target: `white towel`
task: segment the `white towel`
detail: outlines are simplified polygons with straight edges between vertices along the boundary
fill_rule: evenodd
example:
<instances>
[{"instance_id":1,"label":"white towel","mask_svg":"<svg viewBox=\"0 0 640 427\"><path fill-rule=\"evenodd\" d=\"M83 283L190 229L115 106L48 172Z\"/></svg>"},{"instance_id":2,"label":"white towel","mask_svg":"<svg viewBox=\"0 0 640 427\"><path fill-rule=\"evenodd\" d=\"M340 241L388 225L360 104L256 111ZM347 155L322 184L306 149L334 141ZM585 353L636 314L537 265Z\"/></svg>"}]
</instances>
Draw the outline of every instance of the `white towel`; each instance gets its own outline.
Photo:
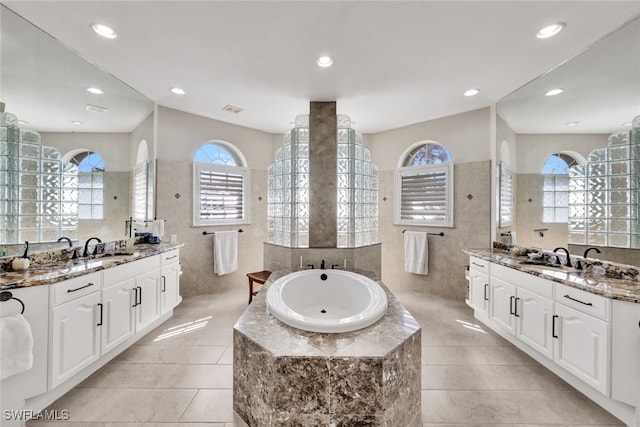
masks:
<instances>
[{"instance_id":1,"label":"white towel","mask_svg":"<svg viewBox=\"0 0 640 427\"><path fill-rule=\"evenodd\" d=\"M405 272L425 275L428 274L428 241L426 232L422 232L404 231Z\"/></svg>"},{"instance_id":2,"label":"white towel","mask_svg":"<svg viewBox=\"0 0 640 427\"><path fill-rule=\"evenodd\" d=\"M31 369L33 362L33 338L31 328L29 323L22 314L17 313L0 317L0 380ZM1 304L8 304L8 302L4 302Z\"/></svg>"},{"instance_id":3,"label":"white towel","mask_svg":"<svg viewBox=\"0 0 640 427\"><path fill-rule=\"evenodd\" d=\"M152 223L152 233L153 235L161 238L164 234L164 227L165 221L163 220L154 220Z\"/></svg>"},{"instance_id":4,"label":"white towel","mask_svg":"<svg viewBox=\"0 0 640 427\"><path fill-rule=\"evenodd\" d=\"M220 276L234 272L238 269L238 231L216 231L214 237L213 251L214 265L214 273Z\"/></svg>"}]
</instances>

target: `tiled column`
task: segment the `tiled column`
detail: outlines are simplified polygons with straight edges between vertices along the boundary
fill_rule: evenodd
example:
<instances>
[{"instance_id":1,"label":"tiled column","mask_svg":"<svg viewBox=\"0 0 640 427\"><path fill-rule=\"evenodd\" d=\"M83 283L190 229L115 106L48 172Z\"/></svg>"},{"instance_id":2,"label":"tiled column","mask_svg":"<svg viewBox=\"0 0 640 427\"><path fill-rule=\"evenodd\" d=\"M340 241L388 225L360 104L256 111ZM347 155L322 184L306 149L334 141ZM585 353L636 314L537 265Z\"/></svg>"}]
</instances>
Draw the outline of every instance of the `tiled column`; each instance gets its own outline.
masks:
<instances>
[{"instance_id":1,"label":"tiled column","mask_svg":"<svg viewBox=\"0 0 640 427\"><path fill-rule=\"evenodd\" d=\"M310 168L309 175L310 181L309 248L337 248L336 191L337 185L336 181L337 145L337 125L336 102L310 102L310 118L309 129L310 137L309 154Z\"/></svg>"}]
</instances>

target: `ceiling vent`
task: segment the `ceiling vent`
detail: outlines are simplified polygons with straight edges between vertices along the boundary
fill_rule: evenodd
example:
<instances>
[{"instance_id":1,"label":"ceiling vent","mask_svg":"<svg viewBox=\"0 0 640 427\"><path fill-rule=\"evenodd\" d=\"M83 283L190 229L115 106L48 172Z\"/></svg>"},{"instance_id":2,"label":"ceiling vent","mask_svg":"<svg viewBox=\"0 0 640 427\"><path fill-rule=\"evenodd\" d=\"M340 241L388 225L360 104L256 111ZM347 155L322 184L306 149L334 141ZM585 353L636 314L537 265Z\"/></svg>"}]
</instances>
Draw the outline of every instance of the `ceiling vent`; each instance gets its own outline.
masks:
<instances>
[{"instance_id":1,"label":"ceiling vent","mask_svg":"<svg viewBox=\"0 0 640 427\"><path fill-rule=\"evenodd\" d=\"M105 113L108 111L108 108L104 107L87 104L85 108L85 110L91 112L104 114Z\"/></svg>"},{"instance_id":2,"label":"ceiling vent","mask_svg":"<svg viewBox=\"0 0 640 427\"><path fill-rule=\"evenodd\" d=\"M231 105L227 105L221 109L224 111L229 112L236 114L240 113L240 112L244 111L244 109L236 106Z\"/></svg>"}]
</instances>

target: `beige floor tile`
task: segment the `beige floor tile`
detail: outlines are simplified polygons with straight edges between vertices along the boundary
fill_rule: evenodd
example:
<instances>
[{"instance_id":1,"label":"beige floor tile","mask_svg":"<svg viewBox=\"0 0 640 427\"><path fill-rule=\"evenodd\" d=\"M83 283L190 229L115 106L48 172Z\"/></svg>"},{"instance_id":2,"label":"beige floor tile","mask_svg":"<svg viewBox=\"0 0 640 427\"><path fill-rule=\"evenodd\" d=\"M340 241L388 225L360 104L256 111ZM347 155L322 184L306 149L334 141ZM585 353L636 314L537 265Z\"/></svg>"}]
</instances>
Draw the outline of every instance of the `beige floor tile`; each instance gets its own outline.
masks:
<instances>
[{"instance_id":1,"label":"beige floor tile","mask_svg":"<svg viewBox=\"0 0 640 427\"><path fill-rule=\"evenodd\" d=\"M542 366L532 365L495 366L487 365L471 365L463 367L456 365L424 365L422 369L422 389L439 390L574 390L571 386Z\"/></svg>"},{"instance_id":2,"label":"beige floor tile","mask_svg":"<svg viewBox=\"0 0 640 427\"><path fill-rule=\"evenodd\" d=\"M232 364L233 362L233 345L228 345L230 346L227 346L224 352L220 358L217 363L220 364Z\"/></svg>"},{"instance_id":3,"label":"beige floor tile","mask_svg":"<svg viewBox=\"0 0 640 427\"><path fill-rule=\"evenodd\" d=\"M180 419L183 422L235 422L235 416L233 411L232 390L200 390L185 411Z\"/></svg>"},{"instance_id":4,"label":"beige floor tile","mask_svg":"<svg viewBox=\"0 0 640 427\"><path fill-rule=\"evenodd\" d=\"M114 359L112 363L152 364L215 364L221 358L228 346L174 346L152 345L134 345Z\"/></svg>"},{"instance_id":5,"label":"beige floor tile","mask_svg":"<svg viewBox=\"0 0 640 427\"><path fill-rule=\"evenodd\" d=\"M538 365L536 361L515 347L497 347L493 346L485 347L430 347L422 345L422 355L428 365Z\"/></svg>"},{"instance_id":6,"label":"beige floor tile","mask_svg":"<svg viewBox=\"0 0 640 427\"><path fill-rule=\"evenodd\" d=\"M79 388L123 388L138 389L165 388L173 371L178 367L177 365L125 364L110 363L106 365L77 386Z\"/></svg>"},{"instance_id":7,"label":"beige floor tile","mask_svg":"<svg viewBox=\"0 0 640 427\"><path fill-rule=\"evenodd\" d=\"M230 365L178 365L167 379L166 386L173 388L186 388L209 389L232 389L233 385L233 367Z\"/></svg>"},{"instance_id":8,"label":"beige floor tile","mask_svg":"<svg viewBox=\"0 0 640 427\"><path fill-rule=\"evenodd\" d=\"M196 394L198 390L186 389L143 389L113 388L108 390L91 388L75 388L53 404L51 408L69 410L70 422L177 422Z\"/></svg>"}]
</instances>

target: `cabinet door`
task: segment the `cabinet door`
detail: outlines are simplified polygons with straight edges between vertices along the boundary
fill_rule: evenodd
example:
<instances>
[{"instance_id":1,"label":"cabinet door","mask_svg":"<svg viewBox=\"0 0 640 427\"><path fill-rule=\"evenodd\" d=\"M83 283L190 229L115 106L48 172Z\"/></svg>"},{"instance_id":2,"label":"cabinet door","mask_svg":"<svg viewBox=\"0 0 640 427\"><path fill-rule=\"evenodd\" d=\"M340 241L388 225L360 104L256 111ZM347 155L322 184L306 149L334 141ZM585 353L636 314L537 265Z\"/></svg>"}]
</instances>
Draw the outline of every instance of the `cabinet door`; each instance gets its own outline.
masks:
<instances>
[{"instance_id":1,"label":"cabinet door","mask_svg":"<svg viewBox=\"0 0 640 427\"><path fill-rule=\"evenodd\" d=\"M515 309L517 337L524 342L549 358L553 358L552 320L553 312L553 301L518 287L516 303Z\"/></svg>"},{"instance_id":2,"label":"cabinet door","mask_svg":"<svg viewBox=\"0 0 640 427\"><path fill-rule=\"evenodd\" d=\"M161 269L160 286L160 301L161 313L163 314L177 306L180 300L179 289L179 278L181 269L180 264L176 262L162 267Z\"/></svg>"},{"instance_id":3,"label":"cabinet door","mask_svg":"<svg viewBox=\"0 0 640 427\"><path fill-rule=\"evenodd\" d=\"M488 309L489 293L489 276L473 269L469 269L470 295L470 302L477 312L481 312L486 314Z\"/></svg>"},{"instance_id":4,"label":"cabinet door","mask_svg":"<svg viewBox=\"0 0 640 427\"><path fill-rule=\"evenodd\" d=\"M100 357L100 345L99 314L100 292L95 292L51 309L51 355L50 384L53 389L95 361Z\"/></svg>"},{"instance_id":5,"label":"cabinet door","mask_svg":"<svg viewBox=\"0 0 640 427\"><path fill-rule=\"evenodd\" d=\"M516 294L516 287L497 278L491 277L490 280L490 297L489 295L490 318L507 330L515 334L515 321L514 310Z\"/></svg>"},{"instance_id":6,"label":"cabinet door","mask_svg":"<svg viewBox=\"0 0 640 427\"><path fill-rule=\"evenodd\" d=\"M608 323L564 305L555 303L555 323L554 331L556 338L554 348L554 358L555 362L605 395L608 394L609 339L609 327Z\"/></svg>"},{"instance_id":7,"label":"cabinet door","mask_svg":"<svg viewBox=\"0 0 640 427\"><path fill-rule=\"evenodd\" d=\"M155 320L160 317L159 290L159 270L155 270L135 278L137 291L135 295L137 299L136 306L136 332L143 329Z\"/></svg>"},{"instance_id":8,"label":"cabinet door","mask_svg":"<svg viewBox=\"0 0 640 427\"><path fill-rule=\"evenodd\" d=\"M102 336L102 342L101 353L105 354L135 334L135 326L134 289L136 285L135 278L130 279L102 290L103 315Z\"/></svg>"}]
</instances>

